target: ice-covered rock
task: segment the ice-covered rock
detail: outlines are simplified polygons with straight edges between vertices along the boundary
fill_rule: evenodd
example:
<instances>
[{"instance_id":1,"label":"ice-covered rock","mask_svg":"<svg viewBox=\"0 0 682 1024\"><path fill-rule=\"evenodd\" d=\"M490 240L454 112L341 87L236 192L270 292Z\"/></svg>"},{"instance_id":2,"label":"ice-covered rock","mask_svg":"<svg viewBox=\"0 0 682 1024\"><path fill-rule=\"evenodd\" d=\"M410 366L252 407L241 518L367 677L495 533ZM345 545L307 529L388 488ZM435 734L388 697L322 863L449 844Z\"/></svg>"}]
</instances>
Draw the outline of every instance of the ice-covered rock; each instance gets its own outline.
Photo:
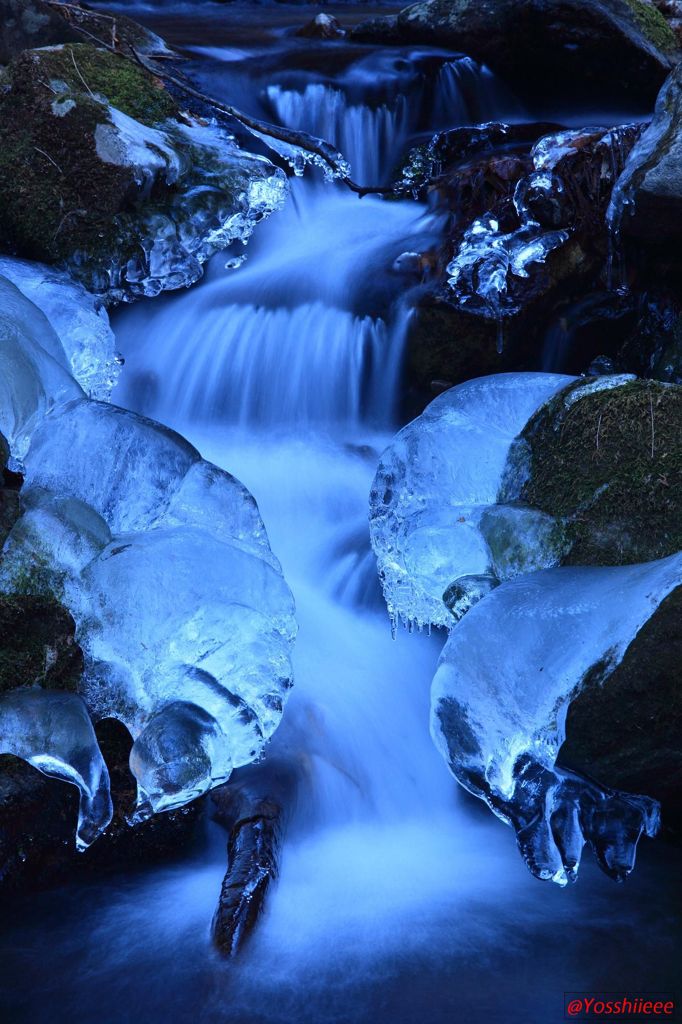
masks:
<instances>
[{"instance_id":1,"label":"ice-covered rock","mask_svg":"<svg viewBox=\"0 0 682 1024\"><path fill-rule=\"evenodd\" d=\"M293 600L270 547L256 503L246 488L228 473L208 463L178 434L148 419L85 396L71 376L61 342L43 314L14 286L0 277L0 381L0 427L24 462L23 512L5 540L0 568L1 589L56 597L72 613L85 665L80 691L93 718L115 717L126 725L135 740L129 762L138 782L138 817L180 806L228 777L233 768L256 759L279 722L292 678L290 651L295 632ZM0 734L9 729L13 752L41 768L51 756L58 766L58 775L80 784L84 800L96 793L78 757L93 745L75 735L73 704L55 704L54 712L39 693L41 732L25 731L11 701L0 707ZM45 755L51 723L65 706L64 728L56 721L54 737L60 750ZM79 828L79 843L87 845L105 825ZM73 756L67 741L72 732L78 749ZM98 816L86 807L84 820Z\"/></svg>"},{"instance_id":2,"label":"ice-covered rock","mask_svg":"<svg viewBox=\"0 0 682 1024\"><path fill-rule=\"evenodd\" d=\"M0 184L5 199L0 214L0 249L67 267L74 277L108 302L156 294L196 282L208 257L234 240L247 241L256 223L282 205L287 191L286 175L264 158L240 150L233 137L215 125L184 115L160 81L135 62L86 44L70 44L21 53L7 68L0 100Z\"/></svg>"},{"instance_id":3,"label":"ice-covered rock","mask_svg":"<svg viewBox=\"0 0 682 1024\"><path fill-rule=\"evenodd\" d=\"M43 313L58 336L72 375L90 398L108 399L118 376L120 361L117 357L114 335L109 325L108 315L101 303L65 272L37 263L0 256L0 276L11 282Z\"/></svg>"},{"instance_id":4,"label":"ice-covered rock","mask_svg":"<svg viewBox=\"0 0 682 1024\"><path fill-rule=\"evenodd\" d=\"M372 488L370 503L371 536L389 612L394 620L424 625L452 626L452 612L443 601L444 591L455 582L482 576L494 583L521 573L557 563L563 547L554 519L526 506L497 505L511 443L539 407L575 378L549 374L517 373L483 377L452 388L433 401L422 415L402 429L382 456ZM463 590L473 600L479 591L470 586ZM462 613L458 598L449 604Z\"/></svg>"},{"instance_id":5,"label":"ice-covered rock","mask_svg":"<svg viewBox=\"0 0 682 1024\"><path fill-rule=\"evenodd\" d=\"M452 630L441 657L432 688L432 736L456 778L467 789L487 802L496 814L514 827L521 853L535 876L563 884L575 878L584 842L589 841L603 870L616 879L624 878L633 867L637 841L642 832L653 836L658 827L658 807L654 800L607 790L555 765L564 736L567 707L588 676L598 672L603 680L616 667L634 638L666 596L682 582L682 553L656 562L620 567L563 567L538 572L506 582L473 608Z\"/></svg>"}]
</instances>

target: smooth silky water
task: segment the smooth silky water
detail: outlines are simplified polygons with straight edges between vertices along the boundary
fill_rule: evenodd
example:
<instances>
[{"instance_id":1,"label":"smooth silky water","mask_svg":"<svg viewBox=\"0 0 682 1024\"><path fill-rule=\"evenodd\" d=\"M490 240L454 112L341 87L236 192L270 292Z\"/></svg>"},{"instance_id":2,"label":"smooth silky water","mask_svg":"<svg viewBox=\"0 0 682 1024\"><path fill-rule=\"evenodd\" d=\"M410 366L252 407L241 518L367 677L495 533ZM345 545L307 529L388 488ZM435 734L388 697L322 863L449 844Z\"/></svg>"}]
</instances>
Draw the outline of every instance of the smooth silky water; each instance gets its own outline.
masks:
<instances>
[{"instance_id":1,"label":"smooth silky water","mask_svg":"<svg viewBox=\"0 0 682 1024\"><path fill-rule=\"evenodd\" d=\"M222 961L212 949L209 929L226 863L224 832L209 822L193 853L178 863L34 896L13 907L14 922L0 938L0 969L7 1022L291 1022L315 1021L466 1022L560 1020L565 990L673 991L680 939L675 914L674 850L644 842L636 872L624 887L611 884L587 858L577 886L564 891L532 879L517 854L512 833L457 788L428 737L429 685L444 637L399 633L394 641L378 587L367 527L368 492L380 452L399 423L400 383L412 283L391 267L402 251L426 249L438 225L418 204L362 199L312 178L294 182L287 208L260 226L238 271L224 268L232 254L215 258L201 284L187 292L117 312L113 322L126 364L114 401L160 420L184 433L205 455L239 477L257 498L273 546L296 598L300 631L295 652L295 687L268 756L289 761L299 781L277 883L254 936L237 962ZM409 137L424 129L423 102L430 97L433 128L449 109L460 124L518 114L518 105L470 61L458 68L436 52L378 54L337 46L336 78L297 65L303 44L284 35L286 24L302 24L312 12L299 7L285 12L258 8L259 36L249 45L243 12L215 8L215 38L186 11L160 26L174 43L190 42L196 61L190 68L206 88L229 95L232 82L242 105L341 143L359 181L385 180ZM438 64L430 95L413 69ZM400 78L401 102L381 101ZM239 45L222 43L231 18Z\"/></svg>"}]
</instances>

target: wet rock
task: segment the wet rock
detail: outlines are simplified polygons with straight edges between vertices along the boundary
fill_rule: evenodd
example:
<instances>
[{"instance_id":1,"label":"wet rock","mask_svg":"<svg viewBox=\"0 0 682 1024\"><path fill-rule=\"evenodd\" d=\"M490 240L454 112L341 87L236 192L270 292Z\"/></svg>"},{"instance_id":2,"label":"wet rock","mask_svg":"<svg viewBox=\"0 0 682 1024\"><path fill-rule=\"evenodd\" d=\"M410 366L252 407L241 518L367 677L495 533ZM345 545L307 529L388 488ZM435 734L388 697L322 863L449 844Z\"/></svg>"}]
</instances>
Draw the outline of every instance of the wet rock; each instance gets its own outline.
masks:
<instances>
[{"instance_id":1,"label":"wet rock","mask_svg":"<svg viewBox=\"0 0 682 1024\"><path fill-rule=\"evenodd\" d=\"M660 801L662 808L662 835L682 835L682 689L680 685L680 666L682 662L682 588L678 589L665 599L628 648L622 661L603 683L603 666L599 666L586 681L580 693L569 708L566 727L566 738L559 755L559 763L582 771L616 789L644 793Z\"/></svg>"},{"instance_id":2,"label":"wet rock","mask_svg":"<svg viewBox=\"0 0 682 1024\"><path fill-rule=\"evenodd\" d=\"M528 478L521 491L521 499L551 515L564 519L571 545L565 564L610 565L637 563L662 558L682 549L682 387L650 381L634 381L600 391L579 384L555 397L532 419L521 435L528 447Z\"/></svg>"},{"instance_id":3,"label":"wet rock","mask_svg":"<svg viewBox=\"0 0 682 1024\"><path fill-rule=\"evenodd\" d=\"M7 252L65 266L90 290L110 301L149 295L195 282L206 259L235 238L246 238L255 223L282 202L286 187L284 175L264 159L242 152L223 131L182 117L175 102L157 78L127 59L83 43L23 53L5 69L0 99L0 189L4 197L0 215L0 248Z\"/></svg>"},{"instance_id":4,"label":"wet rock","mask_svg":"<svg viewBox=\"0 0 682 1024\"><path fill-rule=\"evenodd\" d=\"M497 371L539 367L539 348L554 308L590 287L594 288L609 259L609 243L605 217L613 184L642 128L634 124L612 129L543 132L548 126L491 124L478 129L459 129L436 136L429 145L412 155L402 172L400 187L425 195L448 217L444 241L436 257L431 288L423 298L412 321L407 347L412 385L424 391L435 378L457 383L469 377Z\"/></svg>"},{"instance_id":5,"label":"wet rock","mask_svg":"<svg viewBox=\"0 0 682 1024\"><path fill-rule=\"evenodd\" d=\"M643 0L426 0L403 9L398 16L397 33L400 41L445 46L460 50L483 62L519 88L547 92L583 89L586 94L597 88L605 95L616 95L622 91L646 101L651 100L675 61L679 41L661 13ZM385 25L386 41L393 41L396 28L391 21ZM376 22L368 30L375 42L381 35ZM368 38L362 25L354 29L354 38Z\"/></svg>"},{"instance_id":6,"label":"wet rock","mask_svg":"<svg viewBox=\"0 0 682 1024\"><path fill-rule=\"evenodd\" d=\"M299 29L296 34L304 38L325 39L330 39L343 38L346 34L345 30L337 19L325 12L321 12Z\"/></svg>"}]
</instances>

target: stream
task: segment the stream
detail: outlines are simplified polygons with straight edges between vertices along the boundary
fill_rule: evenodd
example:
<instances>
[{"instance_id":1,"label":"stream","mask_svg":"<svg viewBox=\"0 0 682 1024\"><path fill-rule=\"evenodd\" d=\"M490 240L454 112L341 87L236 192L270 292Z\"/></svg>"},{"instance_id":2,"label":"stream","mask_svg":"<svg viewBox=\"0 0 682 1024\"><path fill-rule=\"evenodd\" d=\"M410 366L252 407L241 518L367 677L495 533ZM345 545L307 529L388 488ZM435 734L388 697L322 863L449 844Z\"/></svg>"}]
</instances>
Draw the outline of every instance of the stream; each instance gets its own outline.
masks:
<instances>
[{"instance_id":1,"label":"stream","mask_svg":"<svg viewBox=\"0 0 682 1024\"><path fill-rule=\"evenodd\" d=\"M296 686L267 755L292 763L300 782L277 881L257 930L237 962L224 962L211 947L210 925L225 868L225 833L208 821L192 853L179 862L23 898L0 932L0 977L6 1024L163 1022L277 1024L342 1022L546 1022L563 1018L564 991L674 992L680 952L676 850L643 840L636 871L623 887L612 884L587 857L578 884L565 890L533 880L517 854L513 834L454 783L428 735L429 686L444 636L399 632L394 641L377 580L367 525L368 494L380 453L403 421L402 368L412 289L397 258L408 250L424 251L437 237L438 221L426 205L358 197L311 171L293 180L287 206L258 228L248 247L216 256L193 289L121 309L111 319L125 364L113 401L178 429L209 459L236 475L256 497L273 547L296 599L299 634L294 653ZM299 39L291 33L319 10L305 7L187 6L125 9L187 52L183 69L205 90L253 114L327 138L341 148L360 184L385 183L408 145L442 127L524 117L518 101L471 59L432 49L393 49ZM354 7L338 16L358 21L372 11ZM247 256L236 271L225 263Z\"/></svg>"}]
</instances>

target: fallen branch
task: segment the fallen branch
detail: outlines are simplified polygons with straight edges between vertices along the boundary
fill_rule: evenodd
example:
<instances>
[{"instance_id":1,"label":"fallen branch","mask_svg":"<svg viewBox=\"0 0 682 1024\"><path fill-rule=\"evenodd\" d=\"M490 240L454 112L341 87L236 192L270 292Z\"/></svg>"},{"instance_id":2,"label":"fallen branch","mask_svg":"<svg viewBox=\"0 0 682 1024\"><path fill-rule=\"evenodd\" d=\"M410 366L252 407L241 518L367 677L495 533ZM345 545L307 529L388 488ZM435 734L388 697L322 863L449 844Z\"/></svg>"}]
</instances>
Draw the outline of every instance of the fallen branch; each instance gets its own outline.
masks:
<instances>
[{"instance_id":1,"label":"fallen branch","mask_svg":"<svg viewBox=\"0 0 682 1024\"><path fill-rule=\"evenodd\" d=\"M271 764L242 769L231 781L212 792L213 817L228 830L227 854L228 866L222 884L217 908L212 925L213 940L217 948L228 957L236 956L253 930L264 908L270 887L278 876L280 852L290 808L295 796L295 776L286 764Z\"/></svg>"}]
</instances>

